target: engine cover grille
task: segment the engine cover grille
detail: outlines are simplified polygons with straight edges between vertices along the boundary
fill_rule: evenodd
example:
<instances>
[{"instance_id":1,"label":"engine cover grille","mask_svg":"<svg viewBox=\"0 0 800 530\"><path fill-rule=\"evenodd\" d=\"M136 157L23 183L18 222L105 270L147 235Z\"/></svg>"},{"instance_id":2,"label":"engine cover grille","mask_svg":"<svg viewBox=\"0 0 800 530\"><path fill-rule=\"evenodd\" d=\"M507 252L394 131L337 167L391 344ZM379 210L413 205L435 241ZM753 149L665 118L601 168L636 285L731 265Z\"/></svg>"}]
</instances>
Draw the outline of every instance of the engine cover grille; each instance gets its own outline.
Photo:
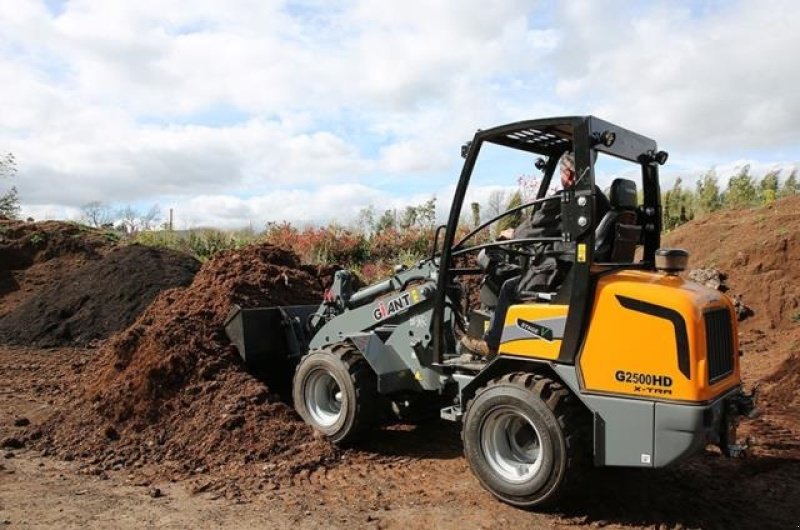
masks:
<instances>
[{"instance_id":1,"label":"engine cover grille","mask_svg":"<svg viewBox=\"0 0 800 530\"><path fill-rule=\"evenodd\" d=\"M708 383L712 384L726 377L733 371L734 363L734 340L730 313L727 308L719 308L706 311L704 315L706 334L707 360L708 366Z\"/></svg>"}]
</instances>

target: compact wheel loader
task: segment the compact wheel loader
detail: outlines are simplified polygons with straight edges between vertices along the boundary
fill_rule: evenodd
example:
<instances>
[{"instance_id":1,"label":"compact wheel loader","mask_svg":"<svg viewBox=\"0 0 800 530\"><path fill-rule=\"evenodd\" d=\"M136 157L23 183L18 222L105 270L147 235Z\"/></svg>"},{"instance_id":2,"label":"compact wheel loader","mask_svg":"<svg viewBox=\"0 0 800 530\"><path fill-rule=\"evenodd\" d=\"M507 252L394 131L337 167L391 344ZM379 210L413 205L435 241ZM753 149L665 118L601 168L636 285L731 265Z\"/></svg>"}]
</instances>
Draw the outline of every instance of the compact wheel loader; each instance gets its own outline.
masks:
<instances>
[{"instance_id":1,"label":"compact wheel loader","mask_svg":"<svg viewBox=\"0 0 800 530\"><path fill-rule=\"evenodd\" d=\"M684 250L660 248L661 212L658 168L668 159L653 140L592 116L535 119L479 131L462 149L464 162L446 226L438 227L430 256L376 284L356 291L352 273L339 269L320 306L293 306L232 310L225 327L246 363L264 374L272 389L290 394L300 417L335 443L352 444L393 415L407 417L435 409L444 420L461 422L465 457L480 483L499 499L522 508L552 504L569 486L583 465L659 468L679 462L716 443L727 456L739 453L735 429L740 416L754 414L753 397L742 392L736 322L732 303L722 294L679 277L689 256ZM535 199L494 217L466 234L457 228L476 162L487 146L529 155L543 176ZM485 329L502 283L530 267L539 251L554 256L566 273L561 283L550 290L524 291L506 313L498 355L475 360L457 349L461 332L479 337ZM561 211L560 235L489 242L478 236L506 217L541 208L548 201L557 201ZM632 180L619 178L610 185L608 213L598 220L600 193L596 187L594 163L598 153L612 158ZM546 197L562 154L573 151L577 178L573 188ZM480 291L481 308L466 314L464 276L484 277Z\"/></svg>"}]
</instances>

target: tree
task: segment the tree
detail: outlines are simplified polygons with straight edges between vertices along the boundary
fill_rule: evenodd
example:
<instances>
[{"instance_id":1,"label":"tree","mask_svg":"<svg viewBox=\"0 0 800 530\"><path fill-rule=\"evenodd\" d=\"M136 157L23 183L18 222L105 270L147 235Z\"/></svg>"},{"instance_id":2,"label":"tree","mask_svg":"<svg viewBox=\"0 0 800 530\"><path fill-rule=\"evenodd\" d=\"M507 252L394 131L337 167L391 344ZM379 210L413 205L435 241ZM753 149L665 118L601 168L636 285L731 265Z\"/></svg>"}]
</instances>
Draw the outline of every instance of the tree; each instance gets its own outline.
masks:
<instances>
[{"instance_id":1,"label":"tree","mask_svg":"<svg viewBox=\"0 0 800 530\"><path fill-rule=\"evenodd\" d=\"M505 191L501 190L495 190L490 193L487 202L487 215L489 218L493 218L499 215L504 211L505 199Z\"/></svg>"},{"instance_id":2,"label":"tree","mask_svg":"<svg viewBox=\"0 0 800 530\"><path fill-rule=\"evenodd\" d=\"M19 213L20 208L18 194L16 187L12 186L8 191L0 195L0 216L4 216L8 218L15 219ZM5 156L0 156L0 178L13 178L17 172L15 156L8 152Z\"/></svg>"},{"instance_id":3,"label":"tree","mask_svg":"<svg viewBox=\"0 0 800 530\"><path fill-rule=\"evenodd\" d=\"M697 189L696 198L699 211L706 214L713 212L721 208L722 204L716 173L713 168L703 175L702 179L697 182Z\"/></svg>"},{"instance_id":4,"label":"tree","mask_svg":"<svg viewBox=\"0 0 800 530\"><path fill-rule=\"evenodd\" d=\"M359 210L355 222L357 230L365 234L370 234L376 231L375 212L374 206L370 205Z\"/></svg>"},{"instance_id":5,"label":"tree","mask_svg":"<svg viewBox=\"0 0 800 530\"><path fill-rule=\"evenodd\" d=\"M375 232L378 233L383 232L387 230L395 229L396 225L395 214L393 210L385 210L384 212L375 224Z\"/></svg>"},{"instance_id":6,"label":"tree","mask_svg":"<svg viewBox=\"0 0 800 530\"><path fill-rule=\"evenodd\" d=\"M677 178L672 189L666 192L662 198L663 226L665 230L670 230L694 218L694 197L691 191L682 189L682 178Z\"/></svg>"},{"instance_id":7,"label":"tree","mask_svg":"<svg viewBox=\"0 0 800 530\"><path fill-rule=\"evenodd\" d=\"M88 225L98 228L109 223L113 222L113 213L110 207L99 201L92 201L81 206L81 220Z\"/></svg>"},{"instance_id":8,"label":"tree","mask_svg":"<svg viewBox=\"0 0 800 530\"><path fill-rule=\"evenodd\" d=\"M399 223L401 229L406 230L410 228L416 224L417 220L417 207L408 205L405 209Z\"/></svg>"},{"instance_id":9,"label":"tree","mask_svg":"<svg viewBox=\"0 0 800 530\"><path fill-rule=\"evenodd\" d=\"M501 219L498 223L498 233L499 233L508 228L516 228L521 223L522 215L520 210ZM522 199L522 194L519 189L512 194L504 211L519 207L523 204Z\"/></svg>"},{"instance_id":10,"label":"tree","mask_svg":"<svg viewBox=\"0 0 800 530\"><path fill-rule=\"evenodd\" d=\"M159 204L155 204L150 207L150 209L142 215L139 216L139 220L141 228L146 231L151 230L156 227L161 216L161 210Z\"/></svg>"},{"instance_id":11,"label":"tree","mask_svg":"<svg viewBox=\"0 0 800 530\"><path fill-rule=\"evenodd\" d=\"M784 182L780 192L780 196L783 197L793 195L800 193L800 188L797 181L797 170L795 167L790 174Z\"/></svg>"},{"instance_id":12,"label":"tree","mask_svg":"<svg viewBox=\"0 0 800 530\"><path fill-rule=\"evenodd\" d=\"M422 228L434 228L436 219L436 205L435 207L436 198L434 197L424 203L416 206L410 205L405 208L403 215L399 223L401 229L406 230L415 226Z\"/></svg>"},{"instance_id":13,"label":"tree","mask_svg":"<svg viewBox=\"0 0 800 530\"><path fill-rule=\"evenodd\" d=\"M780 170L774 170L768 172L762 179L759 184L758 194L760 203L767 204L774 201L778 195Z\"/></svg>"},{"instance_id":14,"label":"tree","mask_svg":"<svg viewBox=\"0 0 800 530\"><path fill-rule=\"evenodd\" d=\"M734 208L747 207L756 204L758 196L752 176L750 174L750 165L748 164L740 169L739 173L730 179L724 197L724 203L726 207Z\"/></svg>"},{"instance_id":15,"label":"tree","mask_svg":"<svg viewBox=\"0 0 800 530\"><path fill-rule=\"evenodd\" d=\"M423 228L433 228L436 223L436 198L433 197L417 207L417 217L419 226Z\"/></svg>"},{"instance_id":16,"label":"tree","mask_svg":"<svg viewBox=\"0 0 800 530\"><path fill-rule=\"evenodd\" d=\"M681 195L680 220L682 224L691 220L694 219L696 210L695 201L695 197L691 190L686 189Z\"/></svg>"},{"instance_id":17,"label":"tree","mask_svg":"<svg viewBox=\"0 0 800 530\"><path fill-rule=\"evenodd\" d=\"M487 219L491 219L496 217L504 211L505 199L506 193L502 190L494 190L489 195L487 202ZM499 231L498 229L499 223L495 223L490 228L492 232L491 236L494 238L498 237Z\"/></svg>"},{"instance_id":18,"label":"tree","mask_svg":"<svg viewBox=\"0 0 800 530\"><path fill-rule=\"evenodd\" d=\"M11 219L16 219L19 213L20 208L18 194L16 187L11 187L7 192L0 196L0 217L5 217Z\"/></svg>"},{"instance_id":19,"label":"tree","mask_svg":"<svg viewBox=\"0 0 800 530\"><path fill-rule=\"evenodd\" d=\"M120 219L120 224L122 229L126 234L133 235L138 231L139 225L139 213L134 208L128 205L118 211L117 215Z\"/></svg>"},{"instance_id":20,"label":"tree","mask_svg":"<svg viewBox=\"0 0 800 530\"><path fill-rule=\"evenodd\" d=\"M535 199L540 185L539 178L534 175L527 175L523 174L518 177L518 185L524 202L529 202Z\"/></svg>"}]
</instances>

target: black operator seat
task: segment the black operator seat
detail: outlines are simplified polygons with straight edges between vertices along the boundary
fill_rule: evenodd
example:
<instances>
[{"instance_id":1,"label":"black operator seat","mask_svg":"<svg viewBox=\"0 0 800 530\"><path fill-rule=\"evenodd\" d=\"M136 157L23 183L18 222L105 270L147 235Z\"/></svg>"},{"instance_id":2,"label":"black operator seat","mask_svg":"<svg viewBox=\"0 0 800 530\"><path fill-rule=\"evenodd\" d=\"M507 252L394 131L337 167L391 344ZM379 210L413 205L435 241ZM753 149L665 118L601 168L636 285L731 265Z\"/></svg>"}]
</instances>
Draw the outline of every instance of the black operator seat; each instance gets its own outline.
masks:
<instances>
[{"instance_id":1,"label":"black operator seat","mask_svg":"<svg viewBox=\"0 0 800 530\"><path fill-rule=\"evenodd\" d=\"M635 182L627 179L617 178L612 183L609 193L610 210L603 216L595 230L595 245L594 262L628 263L633 261L636 248L640 241L642 228L637 222L637 190Z\"/></svg>"}]
</instances>

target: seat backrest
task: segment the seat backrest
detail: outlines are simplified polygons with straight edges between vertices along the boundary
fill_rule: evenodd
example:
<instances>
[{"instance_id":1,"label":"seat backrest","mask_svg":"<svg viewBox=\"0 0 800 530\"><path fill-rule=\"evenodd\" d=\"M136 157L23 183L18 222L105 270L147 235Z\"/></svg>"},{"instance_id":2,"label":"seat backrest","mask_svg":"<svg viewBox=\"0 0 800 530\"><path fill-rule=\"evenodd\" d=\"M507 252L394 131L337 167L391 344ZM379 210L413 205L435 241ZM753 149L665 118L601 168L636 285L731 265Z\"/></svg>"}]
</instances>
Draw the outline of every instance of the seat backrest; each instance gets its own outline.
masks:
<instances>
[{"instance_id":1,"label":"seat backrest","mask_svg":"<svg viewBox=\"0 0 800 530\"><path fill-rule=\"evenodd\" d=\"M627 179L618 178L613 181L609 193L610 210L600 221L595 230L595 252L594 261L601 262L633 262L636 248L641 238L641 228L638 224L636 211L637 203L637 191L635 182Z\"/></svg>"}]
</instances>

